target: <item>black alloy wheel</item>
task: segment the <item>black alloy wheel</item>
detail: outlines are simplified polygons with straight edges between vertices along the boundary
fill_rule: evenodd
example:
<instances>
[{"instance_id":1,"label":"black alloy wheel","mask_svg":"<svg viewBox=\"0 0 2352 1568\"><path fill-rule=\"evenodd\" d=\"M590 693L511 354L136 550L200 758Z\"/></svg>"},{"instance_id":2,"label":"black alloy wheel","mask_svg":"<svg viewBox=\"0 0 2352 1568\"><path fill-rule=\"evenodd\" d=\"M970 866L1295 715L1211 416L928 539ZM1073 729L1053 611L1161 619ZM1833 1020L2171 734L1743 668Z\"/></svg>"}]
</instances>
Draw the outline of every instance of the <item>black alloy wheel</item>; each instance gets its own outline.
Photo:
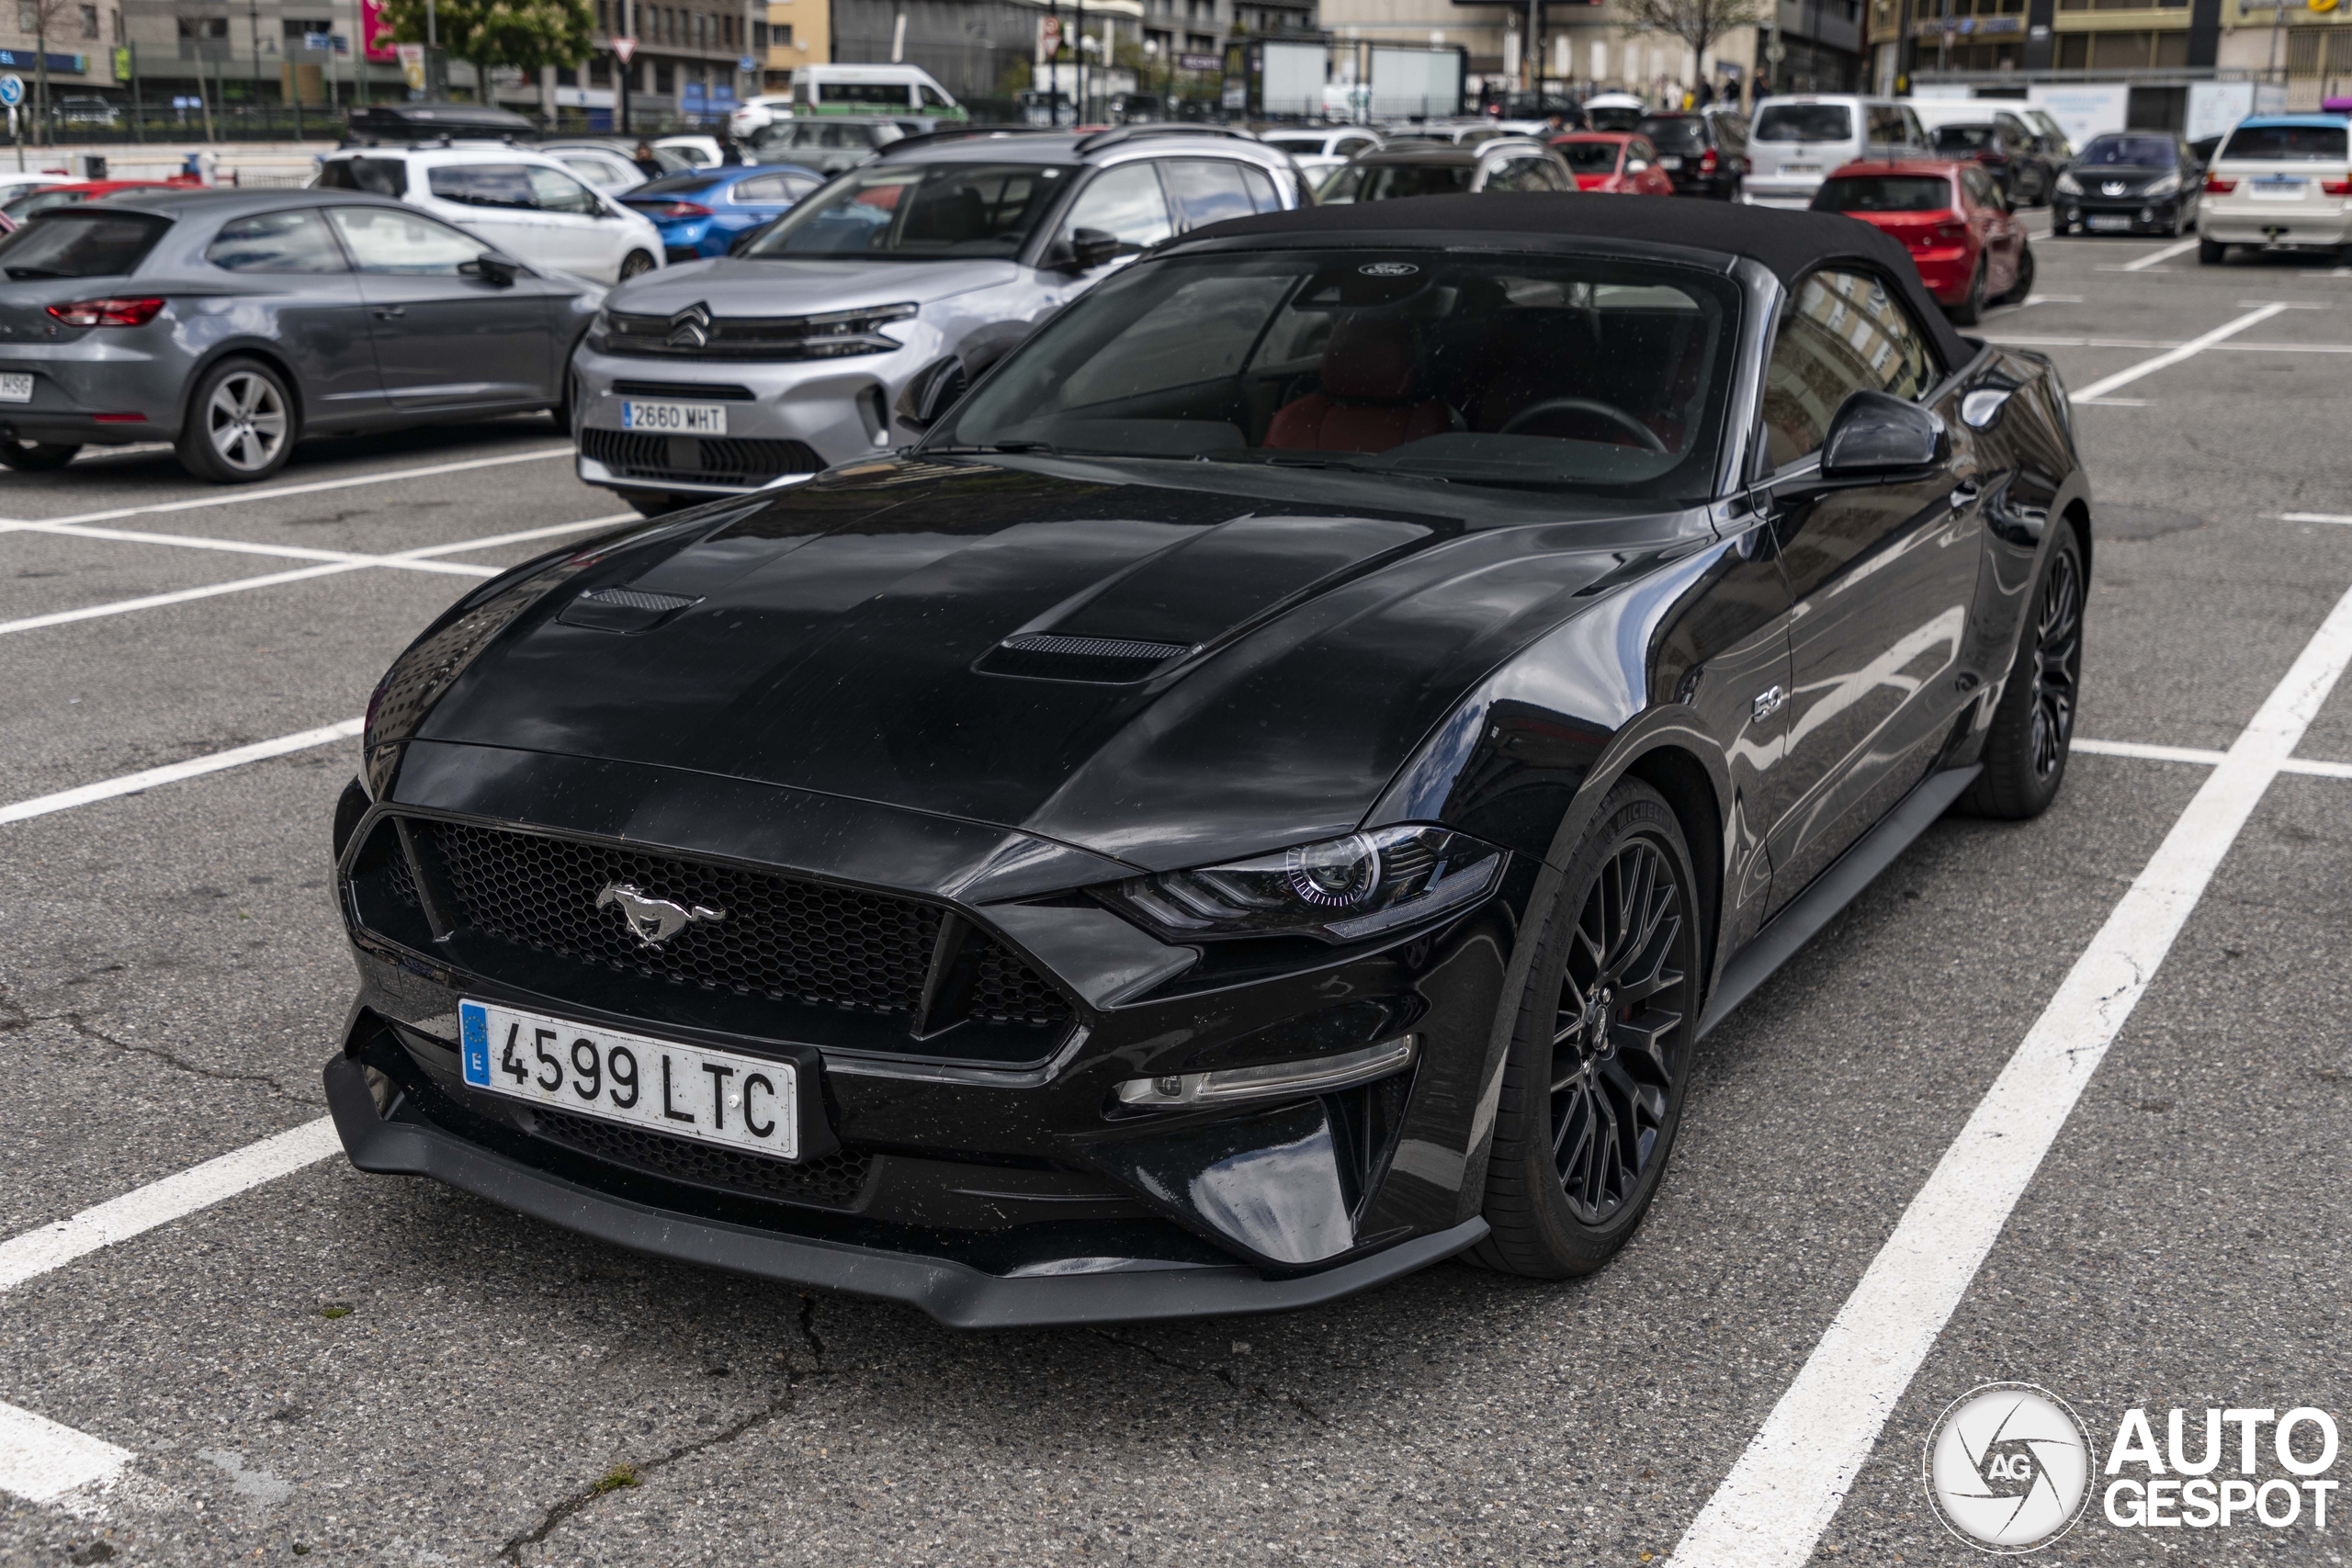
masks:
<instances>
[{"instance_id":1,"label":"black alloy wheel","mask_svg":"<svg viewBox=\"0 0 2352 1568\"><path fill-rule=\"evenodd\" d=\"M1680 1113L1700 997L1695 880L1679 825L1665 800L1639 780L1625 780L1602 802L1597 824L1572 859L1537 949L1509 1057L1489 1158L1486 1215L1494 1232L1472 1255L1486 1267L1530 1277L1566 1279L1602 1267L1636 1228L1661 1179Z\"/></svg>"},{"instance_id":2,"label":"black alloy wheel","mask_svg":"<svg viewBox=\"0 0 2352 1568\"><path fill-rule=\"evenodd\" d=\"M13 439L0 441L0 465L20 471L51 471L67 467L82 447L75 444L28 443Z\"/></svg>"},{"instance_id":3,"label":"black alloy wheel","mask_svg":"<svg viewBox=\"0 0 2352 1568\"><path fill-rule=\"evenodd\" d=\"M2061 525L2028 609L2018 652L1983 749L1984 773L1962 798L1961 807L1974 815L2010 819L2036 817L2053 801L2064 777L2079 703L2086 601L2082 552L2074 528Z\"/></svg>"}]
</instances>

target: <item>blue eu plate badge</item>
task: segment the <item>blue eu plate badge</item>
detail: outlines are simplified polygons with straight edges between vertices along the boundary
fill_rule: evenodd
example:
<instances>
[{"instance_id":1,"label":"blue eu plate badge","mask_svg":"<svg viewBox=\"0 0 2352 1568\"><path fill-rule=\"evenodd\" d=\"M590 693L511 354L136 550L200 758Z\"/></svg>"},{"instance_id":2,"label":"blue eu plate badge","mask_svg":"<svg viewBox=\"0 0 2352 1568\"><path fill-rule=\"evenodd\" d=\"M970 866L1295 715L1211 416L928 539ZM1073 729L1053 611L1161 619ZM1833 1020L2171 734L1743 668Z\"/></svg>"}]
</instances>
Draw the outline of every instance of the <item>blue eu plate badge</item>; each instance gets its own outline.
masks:
<instances>
[{"instance_id":1,"label":"blue eu plate badge","mask_svg":"<svg viewBox=\"0 0 2352 1568\"><path fill-rule=\"evenodd\" d=\"M488 1017L481 1004L465 1000L460 1007L461 1039L464 1079L471 1086L491 1087Z\"/></svg>"}]
</instances>

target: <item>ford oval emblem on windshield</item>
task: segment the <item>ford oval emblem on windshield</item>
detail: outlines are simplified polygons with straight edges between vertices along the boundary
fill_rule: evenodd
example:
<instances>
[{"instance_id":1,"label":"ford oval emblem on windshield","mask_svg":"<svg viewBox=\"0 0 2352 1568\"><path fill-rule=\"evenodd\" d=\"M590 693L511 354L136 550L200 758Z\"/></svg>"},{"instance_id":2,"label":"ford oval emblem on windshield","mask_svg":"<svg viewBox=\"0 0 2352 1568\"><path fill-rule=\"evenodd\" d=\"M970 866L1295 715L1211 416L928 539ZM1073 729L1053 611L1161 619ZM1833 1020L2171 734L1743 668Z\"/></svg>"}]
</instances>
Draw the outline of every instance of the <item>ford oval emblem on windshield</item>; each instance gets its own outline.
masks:
<instances>
[{"instance_id":1,"label":"ford oval emblem on windshield","mask_svg":"<svg viewBox=\"0 0 2352 1568\"><path fill-rule=\"evenodd\" d=\"M1363 265L1358 269L1359 273L1365 276L1378 277L1400 277L1415 275L1421 269L1416 265L1398 262L1378 262Z\"/></svg>"}]
</instances>

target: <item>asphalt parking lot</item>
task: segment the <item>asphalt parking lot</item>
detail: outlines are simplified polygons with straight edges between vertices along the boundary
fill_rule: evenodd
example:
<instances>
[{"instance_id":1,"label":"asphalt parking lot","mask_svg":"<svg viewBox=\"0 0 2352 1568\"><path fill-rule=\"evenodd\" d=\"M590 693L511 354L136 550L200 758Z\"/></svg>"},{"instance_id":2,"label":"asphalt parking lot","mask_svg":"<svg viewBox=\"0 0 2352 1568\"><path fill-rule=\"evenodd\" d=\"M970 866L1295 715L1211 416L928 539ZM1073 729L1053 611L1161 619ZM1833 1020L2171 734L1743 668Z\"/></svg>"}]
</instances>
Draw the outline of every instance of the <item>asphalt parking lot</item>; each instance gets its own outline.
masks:
<instances>
[{"instance_id":1,"label":"asphalt parking lot","mask_svg":"<svg viewBox=\"0 0 2352 1568\"><path fill-rule=\"evenodd\" d=\"M2041 292L1979 330L2052 355L2068 379L2098 504L2080 746L2056 807L2025 826L1946 819L1702 1045L1676 1164L1644 1231L1604 1274L1569 1286L1504 1280L1452 1263L1351 1301L1285 1317L1095 1330L958 1335L911 1311L648 1262L432 1185L357 1177L321 1129L320 1065L338 1043L352 973L327 888L329 816L356 758L356 721L381 669L435 610L494 569L616 519L544 417L306 447L274 482L243 492L191 482L162 449L92 453L55 474L0 474L0 1563L427 1563L1656 1562L1975 1562L1922 1495L1922 1445L1939 1411L1978 1383L2028 1381L2067 1400L2104 1455L2125 1411L2244 1407L2352 1412L2344 1171L2352 1116L2352 681L2297 705L2351 649L2352 493L2341 425L2352 378L2352 271L2290 256L2206 267L2164 241L2038 240ZM2095 1502L2051 1562L2344 1562L2347 1517L2197 1529L2117 1527Z\"/></svg>"}]
</instances>

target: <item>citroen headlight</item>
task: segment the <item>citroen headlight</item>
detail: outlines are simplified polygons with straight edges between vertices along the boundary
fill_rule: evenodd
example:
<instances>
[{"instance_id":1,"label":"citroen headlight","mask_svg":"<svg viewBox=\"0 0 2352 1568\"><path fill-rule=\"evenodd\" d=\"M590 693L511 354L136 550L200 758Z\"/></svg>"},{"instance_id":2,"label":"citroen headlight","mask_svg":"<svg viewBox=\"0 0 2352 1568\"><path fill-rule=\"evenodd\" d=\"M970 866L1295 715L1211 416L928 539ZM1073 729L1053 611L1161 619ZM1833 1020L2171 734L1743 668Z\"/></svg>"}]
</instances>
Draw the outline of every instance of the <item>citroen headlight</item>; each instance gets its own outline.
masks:
<instances>
[{"instance_id":1,"label":"citroen headlight","mask_svg":"<svg viewBox=\"0 0 2352 1568\"><path fill-rule=\"evenodd\" d=\"M586 345L594 351L603 352L606 347L611 326L611 319L608 311L600 307L594 316L584 336Z\"/></svg>"},{"instance_id":2,"label":"citroen headlight","mask_svg":"<svg viewBox=\"0 0 2352 1568\"><path fill-rule=\"evenodd\" d=\"M1396 826L1313 842L1234 863L1144 876L1093 890L1103 902L1168 941L1183 942L1270 935L1304 935L1332 942L1356 942L1467 906L1494 888L1504 868L1505 851L1477 839L1433 826Z\"/></svg>"},{"instance_id":3,"label":"citroen headlight","mask_svg":"<svg viewBox=\"0 0 2352 1568\"><path fill-rule=\"evenodd\" d=\"M2182 183L2178 173L2165 175L2147 186L2142 194L2148 198L2161 198L2177 195L2180 191Z\"/></svg>"},{"instance_id":4,"label":"citroen headlight","mask_svg":"<svg viewBox=\"0 0 2352 1568\"><path fill-rule=\"evenodd\" d=\"M914 318L919 312L919 305L910 302L812 315L803 318L802 350L808 357L835 357L897 351L904 344L881 333L884 324Z\"/></svg>"},{"instance_id":5,"label":"citroen headlight","mask_svg":"<svg viewBox=\"0 0 2352 1568\"><path fill-rule=\"evenodd\" d=\"M2062 172L2056 177L2054 187L2057 193L2072 196L2079 196L2083 193L2081 185L2071 172Z\"/></svg>"}]
</instances>

